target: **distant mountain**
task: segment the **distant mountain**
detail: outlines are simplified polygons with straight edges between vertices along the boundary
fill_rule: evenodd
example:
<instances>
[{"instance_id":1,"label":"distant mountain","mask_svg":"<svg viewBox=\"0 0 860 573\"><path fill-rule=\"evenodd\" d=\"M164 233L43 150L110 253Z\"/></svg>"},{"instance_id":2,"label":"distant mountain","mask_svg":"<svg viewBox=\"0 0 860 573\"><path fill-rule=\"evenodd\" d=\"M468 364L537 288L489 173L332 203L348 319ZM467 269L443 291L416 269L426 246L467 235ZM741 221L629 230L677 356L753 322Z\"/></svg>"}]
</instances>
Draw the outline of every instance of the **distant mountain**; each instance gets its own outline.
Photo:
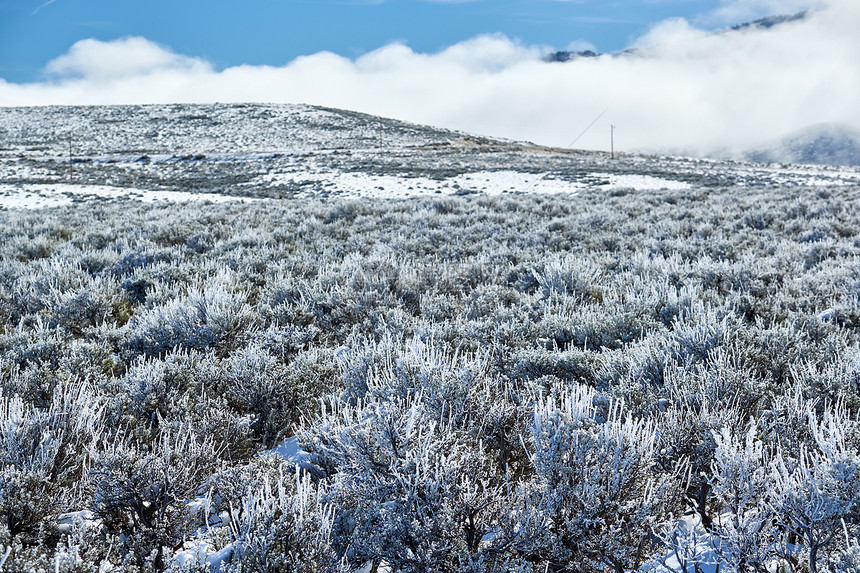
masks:
<instances>
[{"instance_id":1,"label":"distant mountain","mask_svg":"<svg viewBox=\"0 0 860 573\"><path fill-rule=\"evenodd\" d=\"M741 30L753 28L761 28L768 29L781 24L798 21L806 19L810 12L808 10L791 15L785 15L773 16L764 18L750 22L737 25L731 27L732 30Z\"/></svg>"},{"instance_id":2,"label":"distant mountain","mask_svg":"<svg viewBox=\"0 0 860 573\"><path fill-rule=\"evenodd\" d=\"M543 57L543 61L551 63L562 63L584 58L594 58L599 56L599 54L590 50L583 51L558 51Z\"/></svg>"},{"instance_id":3,"label":"distant mountain","mask_svg":"<svg viewBox=\"0 0 860 573\"><path fill-rule=\"evenodd\" d=\"M766 162L820 164L851 166L860 166L860 132L843 125L825 124L810 127L789 136L771 146L746 153L746 158L753 161Z\"/></svg>"},{"instance_id":4,"label":"distant mountain","mask_svg":"<svg viewBox=\"0 0 860 573\"><path fill-rule=\"evenodd\" d=\"M723 33L727 31L736 31L759 28L760 29L769 29L782 24L799 21L807 18L810 13L809 11L803 11L795 14L772 16L733 26L727 29L721 30L715 33ZM583 51L557 51L549 54L543 57L543 61L550 63L563 63L575 60L593 58L599 57L604 54L588 50ZM637 48L630 48L617 52L612 53L612 55L620 55L639 52Z\"/></svg>"}]
</instances>

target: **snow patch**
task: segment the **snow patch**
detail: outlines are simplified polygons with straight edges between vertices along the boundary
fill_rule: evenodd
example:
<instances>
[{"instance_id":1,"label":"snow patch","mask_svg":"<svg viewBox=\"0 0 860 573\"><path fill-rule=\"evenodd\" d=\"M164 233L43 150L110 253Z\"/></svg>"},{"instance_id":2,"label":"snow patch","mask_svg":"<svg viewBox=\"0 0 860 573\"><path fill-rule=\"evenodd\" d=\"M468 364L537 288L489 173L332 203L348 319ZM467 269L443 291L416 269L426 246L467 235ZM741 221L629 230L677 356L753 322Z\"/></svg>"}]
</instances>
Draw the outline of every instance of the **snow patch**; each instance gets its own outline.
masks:
<instances>
[{"instance_id":1,"label":"snow patch","mask_svg":"<svg viewBox=\"0 0 860 573\"><path fill-rule=\"evenodd\" d=\"M129 188L122 188L100 185L46 184L36 184L20 185L0 184L0 208L15 209L36 209L69 205L83 200L95 198L106 199L134 199L147 203L155 203L164 202L177 203L197 201L207 201L215 203L255 201L254 199L211 193L191 193L175 191L153 191Z\"/></svg>"},{"instance_id":2,"label":"snow patch","mask_svg":"<svg viewBox=\"0 0 860 573\"><path fill-rule=\"evenodd\" d=\"M692 514L684 517L676 523L673 530L665 532L663 536L663 541L666 546L665 553L658 557L645 569L658 573L688 573L691 569L705 573L717 573L719 569L718 565L720 561L717 557L713 538L705 529L698 514Z\"/></svg>"},{"instance_id":3,"label":"snow patch","mask_svg":"<svg viewBox=\"0 0 860 573\"><path fill-rule=\"evenodd\" d=\"M196 540L186 543L187 549L181 551L174 556L171 563L179 570L192 569L199 567L204 567L214 573L222 570L222 564L228 560L233 554L233 545L230 544L217 551L213 551L213 547L208 541L202 540ZM165 573L174 569L169 567Z\"/></svg>"},{"instance_id":4,"label":"snow patch","mask_svg":"<svg viewBox=\"0 0 860 573\"><path fill-rule=\"evenodd\" d=\"M57 518L57 530L62 533L69 533L75 526L83 528L86 528L95 523L95 517L92 511L86 510L62 514Z\"/></svg>"},{"instance_id":5,"label":"snow patch","mask_svg":"<svg viewBox=\"0 0 860 573\"><path fill-rule=\"evenodd\" d=\"M834 318L835 314L835 309L829 308L820 313L817 318L821 321L825 321Z\"/></svg>"},{"instance_id":6,"label":"snow patch","mask_svg":"<svg viewBox=\"0 0 860 573\"><path fill-rule=\"evenodd\" d=\"M309 463L312 455L301 449L298 444L298 436L293 436L283 440L274 448L265 453L276 455L286 460L300 465L305 463Z\"/></svg>"},{"instance_id":7,"label":"snow patch","mask_svg":"<svg viewBox=\"0 0 860 573\"><path fill-rule=\"evenodd\" d=\"M593 177L604 177L609 181L603 185L604 188L615 189L631 189L639 191L662 190L683 190L690 189L691 185L685 182L670 180L647 175L629 174L594 174Z\"/></svg>"},{"instance_id":8,"label":"snow patch","mask_svg":"<svg viewBox=\"0 0 860 573\"><path fill-rule=\"evenodd\" d=\"M402 175L383 175L310 169L260 175L246 185L270 187L299 184L313 186L306 193L309 197L322 192L345 197L358 198L404 198L439 194L444 195L458 195L481 194L496 196L509 193L560 194L573 195L590 187L606 189L660 190L664 189L683 190L692 187L689 183L642 175L583 174L581 180L558 179L552 176L508 170L494 171L477 171L440 179Z\"/></svg>"},{"instance_id":9,"label":"snow patch","mask_svg":"<svg viewBox=\"0 0 860 573\"><path fill-rule=\"evenodd\" d=\"M266 454L278 456L296 465L300 470L318 478L324 477L325 473L320 467L313 462L313 454L303 451L299 446L297 436L293 436L283 440L274 448L265 452Z\"/></svg>"}]
</instances>

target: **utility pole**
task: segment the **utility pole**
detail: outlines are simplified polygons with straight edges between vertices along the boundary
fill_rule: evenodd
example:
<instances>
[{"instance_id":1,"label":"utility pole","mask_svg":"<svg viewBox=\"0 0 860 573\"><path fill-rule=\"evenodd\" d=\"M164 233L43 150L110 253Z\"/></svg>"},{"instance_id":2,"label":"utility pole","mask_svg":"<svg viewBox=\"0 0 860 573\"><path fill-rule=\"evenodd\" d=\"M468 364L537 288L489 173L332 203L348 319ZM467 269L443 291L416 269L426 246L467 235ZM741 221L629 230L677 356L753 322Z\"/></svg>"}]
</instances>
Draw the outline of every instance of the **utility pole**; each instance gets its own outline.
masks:
<instances>
[{"instance_id":1,"label":"utility pole","mask_svg":"<svg viewBox=\"0 0 860 573\"><path fill-rule=\"evenodd\" d=\"M73 182L73 171L72 148L72 135L71 130L68 135L69 147L69 170L70 184L74 183Z\"/></svg>"},{"instance_id":2,"label":"utility pole","mask_svg":"<svg viewBox=\"0 0 860 573\"><path fill-rule=\"evenodd\" d=\"M383 126L381 122L379 124L378 138L379 150L380 157L382 156L383 142Z\"/></svg>"},{"instance_id":3,"label":"utility pole","mask_svg":"<svg viewBox=\"0 0 860 573\"><path fill-rule=\"evenodd\" d=\"M611 126L611 158L613 159L615 158L614 145L614 131L616 126L612 125Z\"/></svg>"}]
</instances>

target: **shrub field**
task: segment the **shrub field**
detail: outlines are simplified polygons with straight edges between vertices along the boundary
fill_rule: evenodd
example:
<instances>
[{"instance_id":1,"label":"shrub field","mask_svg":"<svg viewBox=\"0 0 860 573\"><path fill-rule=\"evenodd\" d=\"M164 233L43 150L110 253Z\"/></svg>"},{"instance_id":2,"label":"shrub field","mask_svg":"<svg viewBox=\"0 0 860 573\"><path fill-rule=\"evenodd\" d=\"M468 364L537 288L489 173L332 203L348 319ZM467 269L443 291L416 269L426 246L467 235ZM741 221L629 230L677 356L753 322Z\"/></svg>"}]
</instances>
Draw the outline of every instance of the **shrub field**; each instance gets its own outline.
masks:
<instances>
[{"instance_id":1,"label":"shrub field","mask_svg":"<svg viewBox=\"0 0 860 573\"><path fill-rule=\"evenodd\" d=\"M0 212L0 555L3 571L88 572L550 572L723 571L860 572L860 189L856 187L714 187L656 191L586 190L574 196L477 195L401 200L263 200L247 203L152 206L131 201L87 202L59 209Z\"/></svg>"}]
</instances>

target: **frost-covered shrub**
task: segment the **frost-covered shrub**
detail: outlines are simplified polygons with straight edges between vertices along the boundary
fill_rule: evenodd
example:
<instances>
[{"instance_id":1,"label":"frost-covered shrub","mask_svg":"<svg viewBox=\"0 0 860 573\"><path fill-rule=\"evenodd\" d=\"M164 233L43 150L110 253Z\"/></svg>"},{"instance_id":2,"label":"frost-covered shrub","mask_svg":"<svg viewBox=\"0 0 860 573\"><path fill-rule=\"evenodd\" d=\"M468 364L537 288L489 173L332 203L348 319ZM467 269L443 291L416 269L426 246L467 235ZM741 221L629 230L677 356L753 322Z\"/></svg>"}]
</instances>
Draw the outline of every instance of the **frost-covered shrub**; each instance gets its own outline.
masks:
<instances>
[{"instance_id":1,"label":"frost-covered shrub","mask_svg":"<svg viewBox=\"0 0 860 573\"><path fill-rule=\"evenodd\" d=\"M513 546L530 561L543 563L557 571L631 571L642 565L654 549L649 546L651 538L661 524L674 516L678 506L680 467L656 473L657 451L657 433L654 423L634 419L624 414L620 404L610 404L607 411L600 412L594 390L577 385L571 390L541 400L535 407L529 447L534 476L519 487Z\"/></svg>"},{"instance_id":2,"label":"frost-covered shrub","mask_svg":"<svg viewBox=\"0 0 860 573\"><path fill-rule=\"evenodd\" d=\"M778 451L771 465L772 492L770 504L778 525L797 538L805 548L809 573L817 572L821 553L829 549L846 521L855 521L860 503L860 459L856 445L856 435L857 423L849 418L847 413L841 406L826 410L820 419L811 412L807 413L813 440L807 447L802 447L797 458L791 459Z\"/></svg>"},{"instance_id":3,"label":"frost-covered shrub","mask_svg":"<svg viewBox=\"0 0 860 573\"><path fill-rule=\"evenodd\" d=\"M220 454L226 459L233 460L247 459L262 446L252 430L252 412L235 408L224 391L226 376L222 362L210 353L202 354L192 351L176 350L161 358L138 358L121 377L103 385L102 389L107 395L107 421L110 427L124 431L145 443L156 439L161 431L179 422L183 422L193 427L199 434L212 437L215 443L224 444Z\"/></svg>"},{"instance_id":4,"label":"frost-covered shrub","mask_svg":"<svg viewBox=\"0 0 860 573\"><path fill-rule=\"evenodd\" d=\"M653 326L647 318L610 304L591 304L580 306L571 299L566 299L562 304L546 306L542 311L543 315L537 323L538 335L547 341L547 345L556 346L561 349L578 348L586 350L616 349L632 342L641 337L644 332Z\"/></svg>"},{"instance_id":5,"label":"frost-covered shrub","mask_svg":"<svg viewBox=\"0 0 860 573\"><path fill-rule=\"evenodd\" d=\"M57 534L37 545L24 545L17 539L9 539L8 533L0 523L0 566L4 572L51 573L89 573L97 569L95 564L100 562L100 556L91 551L92 547L79 527L57 539Z\"/></svg>"},{"instance_id":6,"label":"frost-covered shrub","mask_svg":"<svg viewBox=\"0 0 860 573\"><path fill-rule=\"evenodd\" d=\"M50 327L41 320L37 320L31 325L19 324L16 329L0 335L0 348L3 352L3 384L8 394L17 394L30 403L41 406L47 404L57 383L68 375L77 375L81 372L69 372L66 364L70 356L74 356L81 345L69 342L69 336L59 329Z\"/></svg>"},{"instance_id":7,"label":"frost-covered shrub","mask_svg":"<svg viewBox=\"0 0 860 573\"><path fill-rule=\"evenodd\" d=\"M62 293L57 295L51 313L51 320L77 335L81 335L86 328L93 326L110 317L111 312L114 307L110 300L98 300L90 288L74 293Z\"/></svg>"},{"instance_id":8,"label":"frost-covered shrub","mask_svg":"<svg viewBox=\"0 0 860 573\"><path fill-rule=\"evenodd\" d=\"M134 248L127 247L121 250L125 252L120 259L113 265L112 272L115 276L122 278L132 274L137 269L153 265L160 262L168 262L177 257L175 251L168 248L160 248L148 245Z\"/></svg>"},{"instance_id":9,"label":"frost-covered shrub","mask_svg":"<svg viewBox=\"0 0 860 573\"><path fill-rule=\"evenodd\" d=\"M318 450L326 466L337 468L331 494L332 504L338 511L333 542L350 559L359 564L369 560L379 563L384 561L401 570L420 571L455 568L466 555L479 552L482 539L491 532L505 496L485 455L477 444L459 443L452 422L441 423L431 419L420 400L408 406L397 401L385 406L376 403L354 413L336 412L343 420L344 430L334 435ZM335 430L327 423L326 429Z\"/></svg>"},{"instance_id":10,"label":"frost-covered shrub","mask_svg":"<svg viewBox=\"0 0 860 573\"><path fill-rule=\"evenodd\" d=\"M727 428L715 436L717 443L714 466L714 495L724 503L723 511L711 530L719 538L720 557L733 568L765 571L770 562L776 559L796 564L802 556L807 571L814 573L825 559L823 554L833 549L834 541L848 523L855 524L860 490L860 466L856 444L856 424L839 405L826 409L821 418L808 408L803 416L811 438L797 446L796 441L787 439L785 448L780 439L767 446L761 441L755 421L751 422L745 438L735 437Z\"/></svg>"},{"instance_id":11,"label":"frost-covered shrub","mask_svg":"<svg viewBox=\"0 0 860 573\"><path fill-rule=\"evenodd\" d=\"M798 364L791 370L791 377L794 388L800 391L812 401L816 410L820 410L823 403L841 403L850 411L856 411L860 406L860 352L856 347L834 355L828 362L818 363L810 361Z\"/></svg>"},{"instance_id":12,"label":"frost-covered shrub","mask_svg":"<svg viewBox=\"0 0 860 573\"><path fill-rule=\"evenodd\" d=\"M223 362L223 385L225 396L230 403L235 404L236 409L251 416L250 428L262 445L268 447L275 445L284 435L299 415L296 408L301 399L295 393L295 389L287 384L287 366L260 346L249 346L235 353Z\"/></svg>"},{"instance_id":13,"label":"frost-covered shrub","mask_svg":"<svg viewBox=\"0 0 860 573\"><path fill-rule=\"evenodd\" d=\"M149 430L157 430L162 422L171 423L176 421L192 419L203 414L209 406L208 401L219 397L221 372L219 363L213 356L188 350L176 349L159 358L140 357L131 364L123 376L116 381L113 395L110 401L113 423L117 426L124 425L137 426Z\"/></svg>"},{"instance_id":14,"label":"frost-covered shrub","mask_svg":"<svg viewBox=\"0 0 860 573\"><path fill-rule=\"evenodd\" d=\"M196 527L195 516L189 514L186 503L195 497L208 478L219 469L219 450L222 444L215 444L211 437L200 436L187 426L178 425L162 431L161 438L150 447L143 447L125 441L120 434L106 440L97 455L88 475L93 493L92 508L108 533L122 536L124 549L131 565L142 567L149 562L155 570L163 570L166 556L164 551L177 549Z\"/></svg>"},{"instance_id":15,"label":"frost-covered shrub","mask_svg":"<svg viewBox=\"0 0 860 573\"><path fill-rule=\"evenodd\" d=\"M563 257L557 256L546 261L540 269L534 269L532 273L540 288L544 297L549 298L555 295L564 295L571 296L579 300L590 300L601 301L603 294L600 285L603 279L603 269L592 260L585 258L568 255Z\"/></svg>"},{"instance_id":16,"label":"frost-covered shrub","mask_svg":"<svg viewBox=\"0 0 860 573\"><path fill-rule=\"evenodd\" d=\"M758 437L756 423L751 423L745 435L734 435L726 428L715 435L717 446L714 456L713 481L713 495L722 505L722 511L711 526L711 531L718 540L719 558L730 570L741 572L746 571L765 572L770 562L778 556L778 548L773 532L777 524L775 514L765 501L769 499L771 481L769 474L769 464L773 455Z\"/></svg>"},{"instance_id":17,"label":"frost-covered shrub","mask_svg":"<svg viewBox=\"0 0 860 573\"><path fill-rule=\"evenodd\" d=\"M511 357L511 366L509 371L512 378L522 380L531 380L547 376L553 376L559 379L574 383L586 384L596 379L596 372L600 370L602 365L598 353L585 351L580 349L571 348L564 351L554 351L543 349L532 349L520 351Z\"/></svg>"},{"instance_id":18,"label":"frost-covered shrub","mask_svg":"<svg viewBox=\"0 0 860 573\"><path fill-rule=\"evenodd\" d=\"M277 276L272 277L260 295L262 311L270 322L277 325L293 325L304 326L312 324L315 318L316 298L321 294L310 281L302 278Z\"/></svg>"},{"instance_id":19,"label":"frost-covered shrub","mask_svg":"<svg viewBox=\"0 0 860 573\"><path fill-rule=\"evenodd\" d=\"M658 571L676 573L687 573L704 571L706 566L717 564L712 551L713 538L700 525L697 519L687 517L674 523L665 525L657 534L660 542L665 548L666 554L657 556L653 563L654 568Z\"/></svg>"},{"instance_id":20,"label":"frost-covered shrub","mask_svg":"<svg viewBox=\"0 0 860 573\"><path fill-rule=\"evenodd\" d=\"M225 573L264 573L290 571L313 573L336 569L338 564L329 542L334 516L332 508L327 505L324 487L314 483L309 475L302 474L298 468L286 462L263 458L237 471L221 474L212 479L205 510L214 520L221 521L228 534L221 542L222 547L214 553L221 561L221 570ZM213 562L211 553L207 561Z\"/></svg>"},{"instance_id":21,"label":"frost-covered shrub","mask_svg":"<svg viewBox=\"0 0 860 573\"><path fill-rule=\"evenodd\" d=\"M340 389L342 385L341 372L336 360L337 350L320 348L311 348L297 354L290 362L283 384L291 389L294 394L293 402L294 414L309 418L316 409L320 396L325 396Z\"/></svg>"},{"instance_id":22,"label":"frost-covered shrub","mask_svg":"<svg viewBox=\"0 0 860 573\"><path fill-rule=\"evenodd\" d=\"M50 521L60 513L72 510L85 499L87 477L86 470L92 462L95 446L103 431L103 405L87 383L71 383L55 387L50 404L45 409L28 405L20 396L7 396L0 392L0 521L10 539L20 541L24 546L42 543L55 524Z\"/></svg>"},{"instance_id":23,"label":"frost-covered shrub","mask_svg":"<svg viewBox=\"0 0 860 573\"><path fill-rule=\"evenodd\" d=\"M717 408L728 410L737 410L737 420L743 424L749 419L758 417L762 409L768 402L774 390L769 379L759 375L746 359L744 348L732 343L709 353L707 361L685 366L680 366L666 370L662 392L677 399L694 403L708 403ZM727 417L726 425L733 426Z\"/></svg>"},{"instance_id":24,"label":"frost-covered shrub","mask_svg":"<svg viewBox=\"0 0 860 573\"><path fill-rule=\"evenodd\" d=\"M845 547L834 554L829 560L826 571L829 573L856 573L860 572L860 540L851 537L848 533L846 528L844 532L845 538Z\"/></svg>"},{"instance_id":25,"label":"frost-covered shrub","mask_svg":"<svg viewBox=\"0 0 860 573\"><path fill-rule=\"evenodd\" d=\"M674 394L669 398L659 400L655 406L661 412L658 417L659 435L658 446L659 450L658 463L662 469L672 468L680 462L687 461L689 467L684 484L688 506L698 514L704 526L709 528L714 517L720 513L721 505L712 499L712 481L711 470L717 445L713 434L727 429L734 431L745 426L746 420L738 403L733 399L721 401L709 396L690 392Z\"/></svg>"},{"instance_id":26,"label":"frost-covered shrub","mask_svg":"<svg viewBox=\"0 0 860 573\"><path fill-rule=\"evenodd\" d=\"M732 333L737 329L735 325L737 319L731 314L724 315L715 309L699 304L680 314L673 324L673 340L670 348L677 361L682 365L707 360L714 351L729 342Z\"/></svg>"},{"instance_id":27,"label":"frost-covered shrub","mask_svg":"<svg viewBox=\"0 0 860 573\"><path fill-rule=\"evenodd\" d=\"M768 390L767 379L763 379L745 363L744 349L728 340L728 333L732 331L729 316L719 319L715 313L698 306L698 311L691 316L683 312L673 323L672 332L657 331L619 352L608 355L602 372L597 375L602 384L614 388L614 394L624 398L629 408L640 414L652 409L657 400L662 400L675 392L682 400L685 395L708 395L713 402L728 405L732 400L754 410L759 400Z\"/></svg>"},{"instance_id":28,"label":"frost-covered shrub","mask_svg":"<svg viewBox=\"0 0 860 573\"><path fill-rule=\"evenodd\" d=\"M19 260L28 262L48 258L54 250L57 241L45 236L38 236L34 238L18 236L8 243L6 248L7 252L14 253L13 257Z\"/></svg>"},{"instance_id":29,"label":"frost-covered shrub","mask_svg":"<svg viewBox=\"0 0 860 573\"><path fill-rule=\"evenodd\" d=\"M488 549L481 541L492 532L506 506L505 479L494 458L481 447L481 406L476 401L485 369L480 360L451 358L416 340L401 351L388 339L371 356L347 358L345 369L351 379L356 377L350 399L325 406L304 437L316 460L331 476L329 499L337 517L332 529L332 543L341 556L358 565L368 561L378 564L385 562L402 571L454 570Z\"/></svg>"},{"instance_id":30,"label":"frost-covered shrub","mask_svg":"<svg viewBox=\"0 0 860 573\"><path fill-rule=\"evenodd\" d=\"M55 305L56 299L67 297L71 293L75 293L90 287L93 279L78 265L58 257L21 267L17 274L13 301L19 314L18 319L26 314L30 314L49 309Z\"/></svg>"},{"instance_id":31,"label":"frost-covered shrub","mask_svg":"<svg viewBox=\"0 0 860 573\"><path fill-rule=\"evenodd\" d=\"M652 408L657 399L662 397L667 371L678 367L677 363L666 349L671 343L668 333L658 331L632 344L623 351L604 352L603 368L598 371L597 376L601 387L614 387L614 394L624 399L629 408L644 410Z\"/></svg>"},{"instance_id":32,"label":"frost-covered shrub","mask_svg":"<svg viewBox=\"0 0 860 573\"><path fill-rule=\"evenodd\" d=\"M240 346L246 330L252 326L253 316L246 302L246 297L239 293L231 293L221 285L216 284L201 290L191 289L186 297L175 299L164 304L136 314L127 325L129 336L127 348L135 354L158 356L177 348L186 348L199 350L214 349L223 354L227 354L233 349Z\"/></svg>"}]
</instances>

